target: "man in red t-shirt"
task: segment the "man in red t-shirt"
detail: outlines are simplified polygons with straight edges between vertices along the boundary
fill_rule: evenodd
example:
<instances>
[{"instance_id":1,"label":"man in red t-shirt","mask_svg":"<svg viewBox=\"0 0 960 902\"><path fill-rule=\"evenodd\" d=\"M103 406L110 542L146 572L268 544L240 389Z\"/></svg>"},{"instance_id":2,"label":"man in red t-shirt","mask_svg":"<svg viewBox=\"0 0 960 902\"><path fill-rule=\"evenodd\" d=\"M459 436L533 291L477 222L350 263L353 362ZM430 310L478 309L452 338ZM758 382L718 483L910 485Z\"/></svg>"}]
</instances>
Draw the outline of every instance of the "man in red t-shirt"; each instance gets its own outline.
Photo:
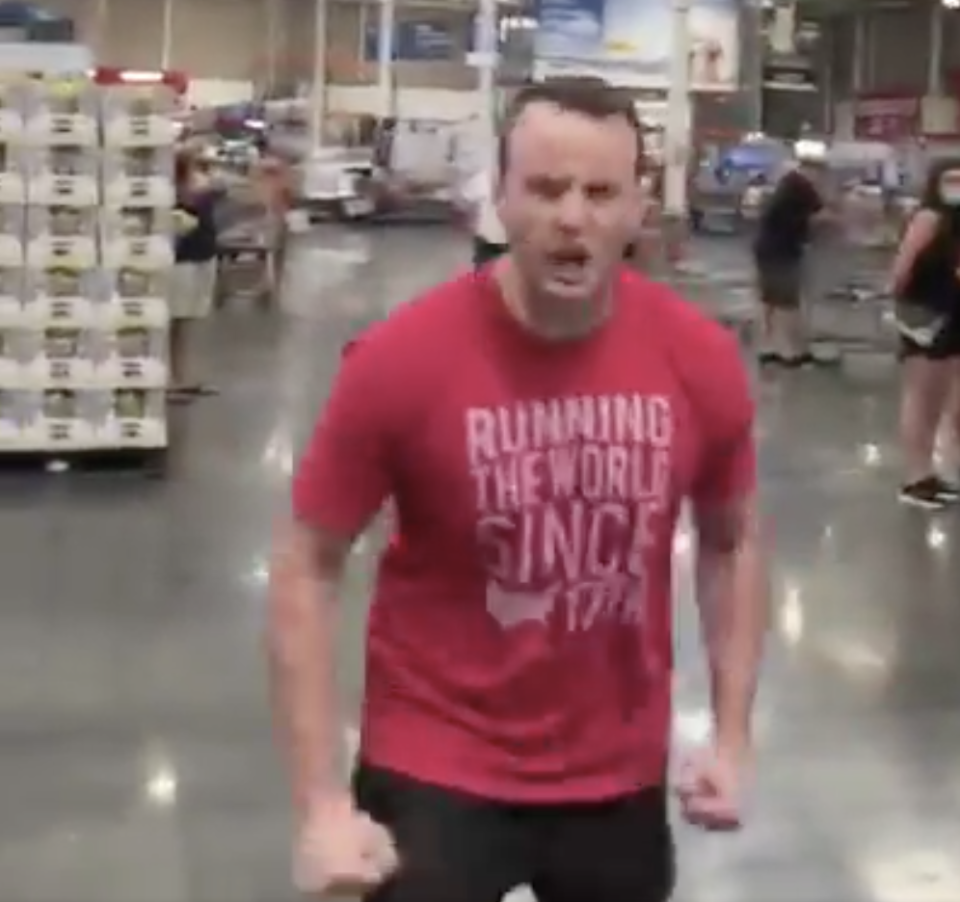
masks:
<instances>
[{"instance_id":1,"label":"man in red t-shirt","mask_svg":"<svg viewBox=\"0 0 960 902\"><path fill-rule=\"evenodd\" d=\"M672 547L679 509L689 499L699 532L700 600L711 671L715 729L711 744L682 768L678 792L684 817L711 830L739 825L741 786L750 751L750 718L766 619L765 585L756 534L753 411L745 373L733 338L666 289L621 266L622 249L636 223L642 154L639 126L631 103L597 82L564 81L528 87L513 102L502 137L498 207L511 247L504 259L428 291L368 331L346 357L295 479L292 521L272 568L269 638L278 719L289 751L300 824L297 879L307 892L361 888L376 902L496 902L512 888L527 883L544 902L663 902L673 890L674 858L667 809L672 667ZM352 794L337 782L338 725L334 673L338 592L351 544L390 499L404 540L386 549L378 572L368 627L361 741Z\"/></svg>"}]
</instances>

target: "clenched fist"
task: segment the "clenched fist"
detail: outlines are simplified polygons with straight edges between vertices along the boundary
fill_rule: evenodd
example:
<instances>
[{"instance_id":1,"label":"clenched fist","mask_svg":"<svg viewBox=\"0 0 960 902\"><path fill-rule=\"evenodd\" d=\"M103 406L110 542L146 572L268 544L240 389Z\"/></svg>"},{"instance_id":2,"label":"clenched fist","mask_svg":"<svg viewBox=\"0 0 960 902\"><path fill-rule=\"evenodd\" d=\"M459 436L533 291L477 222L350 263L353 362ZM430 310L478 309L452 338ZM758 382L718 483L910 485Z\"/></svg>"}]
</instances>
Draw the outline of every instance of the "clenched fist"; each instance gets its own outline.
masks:
<instances>
[{"instance_id":1,"label":"clenched fist","mask_svg":"<svg viewBox=\"0 0 960 902\"><path fill-rule=\"evenodd\" d=\"M743 763L736 756L711 748L696 751L683 762L676 790L684 818L691 824L713 831L727 831L740 829L742 822Z\"/></svg>"},{"instance_id":2,"label":"clenched fist","mask_svg":"<svg viewBox=\"0 0 960 902\"><path fill-rule=\"evenodd\" d=\"M398 860L393 838L388 830L355 807L351 798L345 795L319 800L314 804L302 826L295 852L294 879L297 887L302 893L313 894L329 893L342 894L362 892L386 880L397 868Z\"/></svg>"}]
</instances>

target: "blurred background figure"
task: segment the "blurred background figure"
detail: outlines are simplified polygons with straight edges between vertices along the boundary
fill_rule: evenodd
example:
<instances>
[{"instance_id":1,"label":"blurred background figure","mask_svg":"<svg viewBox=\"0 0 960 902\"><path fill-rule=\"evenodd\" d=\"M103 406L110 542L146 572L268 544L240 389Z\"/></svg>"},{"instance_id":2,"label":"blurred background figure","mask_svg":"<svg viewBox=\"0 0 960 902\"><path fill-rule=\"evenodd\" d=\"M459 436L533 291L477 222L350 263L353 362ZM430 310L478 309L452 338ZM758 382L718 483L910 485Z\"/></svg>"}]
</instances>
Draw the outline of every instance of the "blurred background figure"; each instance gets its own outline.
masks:
<instances>
[{"instance_id":1,"label":"blurred background figure","mask_svg":"<svg viewBox=\"0 0 960 902\"><path fill-rule=\"evenodd\" d=\"M905 470L899 498L902 502L927 509L938 509L959 498L960 473L953 472L945 479L935 471L934 456L938 430L943 428L947 442L956 454L960 432L960 180L960 161L945 161L931 167L919 209L912 218L900 244L892 268L892 286L897 302L897 320L901 336L902 381L900 415L900 437Z\"/></svg>"},{"instance_id":2,"label":"blurred background figure","mask_svg":"<svg viewBox=\"0 0 960 902\"><path fill-rule=\"evenodd\" d=\"M807 345L802 308L805 260L814 222L825 211L824 203L815 181L815 170L808 164L793 162L787 165L760 212L753 249L756 268L760 304L759 357L761 363L795 367L817 362Z\"/></svg>"},{"instance_id":3,"label":"blurred background figure","mask_svg":"<svg viewBox=\"0 0 960 902\"><path fill-rule=\"evenodd\" d=\"M217 277L217 231L215 219L217 192L200 168L196 151L188 146L178 150L175 163L176 219L175 263L169 300L171 319L170 348L170 396L172 400L184 401L216 393L212 387L199 381L192 346L196 323L209 316L212 309Z\"/></svg>"},{"instance_id":4,"label":"blurred background figure","mask_svg":"<svg viewBox=\"0 0 960 902\"><path fill-rule=\"evenodd\" d=\"M467 178L461 191L462 205L462 212L466 217L470 227L472 238L472 261L474 266L478 268L502 255L507 249L506 235L496 209L495 194L495 166L491 165L478 170Z\"/></svg>"},{"instance_id":5,"label":"blurred background figure","mask_svg":"<svg viewBox=\"0 0 960 902\"><path fill-rule=\"evenodd\" d=\"M267 218L267 239L270 250L267 256L265 280L260 297L264 303L276 303L280 296L289 240L288 217L292 209L295 191L290 167L283 159L267 150L256 165L254 175L255 184Z\"/></svg>"}]
</instances>

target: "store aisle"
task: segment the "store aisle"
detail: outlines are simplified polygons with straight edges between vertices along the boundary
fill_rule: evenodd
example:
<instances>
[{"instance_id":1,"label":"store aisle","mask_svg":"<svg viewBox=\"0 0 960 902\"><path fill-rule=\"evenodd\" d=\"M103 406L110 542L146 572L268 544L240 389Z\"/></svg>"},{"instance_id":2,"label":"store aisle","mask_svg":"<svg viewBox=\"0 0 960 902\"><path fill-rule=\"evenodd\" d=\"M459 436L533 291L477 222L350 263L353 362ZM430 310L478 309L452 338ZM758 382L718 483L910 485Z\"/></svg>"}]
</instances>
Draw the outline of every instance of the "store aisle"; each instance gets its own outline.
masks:
<instances>
[{"instance_id":1,"label":"store aisle","mask_svg":"<svg viewBox=\"0 0 960 902\"><path fill-rule=\"evenodd\" d=\"M264 314L240 303L222 312L205 333L205 361L222 394L182 414L180 444L168 482L105 476L0 479L0 540L4 587L0 602L0 894L5 902L281 902L295 897L288 887L288 831L283 786L270 738L259 639L271 519L283 509L291 465L337 364L341 342L425 283L465 260L462 244L435 231L345 236L330 233L297 252L285 317ZM678 833L685 876L680 902L954 902L960 898L960 654L960 554L960 511L932 519L895 504L893 366L841 375L797 373L761 384L764 489L777 540L777 622L759 711L760 762L754 811L747 830L734 838ZM705 714L692 611L681 607L678 734L684 742L703 733ZM350 593L343 670L348 709L355 710L360 687L358 648L370 558L359 552Z\"/></svg>"}]
</instances>

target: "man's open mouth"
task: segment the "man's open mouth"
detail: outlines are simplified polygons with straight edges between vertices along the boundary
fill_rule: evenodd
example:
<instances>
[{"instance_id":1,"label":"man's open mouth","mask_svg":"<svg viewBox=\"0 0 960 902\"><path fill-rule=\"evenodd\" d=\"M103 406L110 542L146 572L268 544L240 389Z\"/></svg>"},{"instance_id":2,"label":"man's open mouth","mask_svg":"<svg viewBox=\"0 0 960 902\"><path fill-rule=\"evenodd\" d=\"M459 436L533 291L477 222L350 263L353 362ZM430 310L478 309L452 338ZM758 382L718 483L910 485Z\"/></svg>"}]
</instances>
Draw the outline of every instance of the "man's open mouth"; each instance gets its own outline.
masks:
<instances>
[{"instance_id":1,"label":"man's open mouth","mask_svg":"<svg viewBox=\"0 0 960 902\"><path fill-rule=\"evenodd\" d=\"M575 281L581 279L591 256L583 249L569 249L552 253L550 256L551 266L554 275L563 281Z\"/></svg>"}]
</instances>

